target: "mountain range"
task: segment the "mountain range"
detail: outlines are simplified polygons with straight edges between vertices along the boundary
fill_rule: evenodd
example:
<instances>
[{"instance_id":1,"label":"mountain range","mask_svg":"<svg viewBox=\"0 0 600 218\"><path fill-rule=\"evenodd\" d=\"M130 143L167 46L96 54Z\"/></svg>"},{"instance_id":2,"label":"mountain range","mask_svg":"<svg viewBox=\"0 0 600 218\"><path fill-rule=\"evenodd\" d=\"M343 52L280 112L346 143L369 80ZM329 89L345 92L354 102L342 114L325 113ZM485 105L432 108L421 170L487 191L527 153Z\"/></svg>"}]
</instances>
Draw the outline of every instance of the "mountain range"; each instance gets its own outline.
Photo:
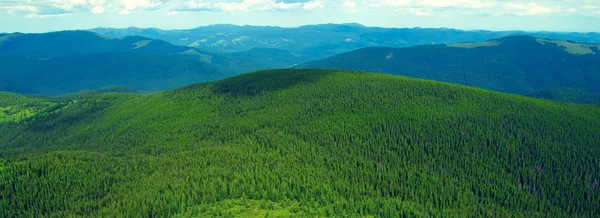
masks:
<instances>
[{"instance_id":1,"label":"mountain range","mask_svg":"<svg viewBox=\"0 0 600 218\"><path fill-rule=\"evenodd\" d=\"M86 89L99 89L108 85L127 86L143 92L152 92L177 88L194 83L212 81L243 73L264 69L289 67L303 59L290 52L276 49L258 48L243 52L224 54L203 51L195 48L170 44L164 41L138 36L128 36L121 38L113 38L86 31L63 31L40 34L23 34L17 33L0 36L0 62L3 72L0 76L0 91L6 91L31 94L57 95L76 92Z\"/></svg>"},{"instance_id":2,"label":"mountain range","mask_svg":"<svg viewBox=\"0 0 600 218\"><path fill-rule=\"evenodd\" d=\"M508 31L486 31L482 30L468 31L444 28L393 28L367 27L360 24L350 23L348 24L332 24L310 25L291 28L264 26L213 25L181 30L163 30L155 28L137 28L133 27L124 29L104 28L97 28L89 31L113 37L121 37L135 35L164 40L176 45L184 45L211 51L224 52L236 52L245 51L255 48L273 48L287 50L303 56L310 60L319 59L366 47L380 46L387 47L408 47L417 45L436 44L449 44L465 42L478 42L515 35L528 35L536 37L592 43L600 43L600 33L542 32Z\"/></svg>"},{"instance_id":3,"label":"mountain range","mask_svg":"<svg viewBox=\"0 0 600 218\"><path fill-rule=\"evenodd\" d=\"M370 71L449 82L517 94L577 103L600 103L600 91L597 86L599 79L599 67L598 45L579 42L523 36L511 36L483 41L492 36L517 34L522 32L463 31L450 29L393 29L365 27L357 24L334 25L330 24L292 28L219 25L199 28L192 30L166 31L155 29L95 29L96 33L84 31L68 31L39 34L5 34L0 36L0 63L3 67L0 76L0 91L5 91L29 94L59 95L87 90L97 90L107 86L129 87L142 92L153 92L176 88L195 83L213 81L244 73L267 69L296 67L301 68L325 68ZM242 41L234 46L230 45L224 49L205 45L192 47L172 44L166 41L139 36L123 36L126 34L148 35L172 41L177 37L205 37L221 41L236 36L244 36ZM527 34L594 41L598 34L537 32ZM261 45L258 40L277 39L274 45ZM463 41L480 41L461 43L428 45L438 42ZM322 59L317 58L354 49L359 49ZM397 47L366 47L364 46L388 45ZM427 44L408 47L403 47L414 44ZM347 41L339 38L352 39Z\"/></svg>"},{"instance_id":4,"label":"mountain range","mask_svg":"<svg viewBox=\"0 0 600 218\"><path fill-rule=\"evenodd\" d=\"M466 43L439 45L427 45L404 48L374 47L365 48L296 66L300 68L320 68L343 69L378 72L390 74L442 81L523 95L527 95L580 103L600 103L600 44L590 44L567 41L545 39L528 36L511 36L479 43Z\"/></svg>"},{"instance_id":5,"label":"mountain range","mask_svg":"<svg viewBox=\"0 0 600 218\"><path fill-rule=\"evenodd\" d=\"M216 25L187 30L129 29L101 29L33 34L14 33L0 34L0 217L583 217L600 217L600 54L599 33L583 33L462 31L451 29L400 29L367 27L357 24L325 24L293 28Z\"/></svg>"}]
</instances>

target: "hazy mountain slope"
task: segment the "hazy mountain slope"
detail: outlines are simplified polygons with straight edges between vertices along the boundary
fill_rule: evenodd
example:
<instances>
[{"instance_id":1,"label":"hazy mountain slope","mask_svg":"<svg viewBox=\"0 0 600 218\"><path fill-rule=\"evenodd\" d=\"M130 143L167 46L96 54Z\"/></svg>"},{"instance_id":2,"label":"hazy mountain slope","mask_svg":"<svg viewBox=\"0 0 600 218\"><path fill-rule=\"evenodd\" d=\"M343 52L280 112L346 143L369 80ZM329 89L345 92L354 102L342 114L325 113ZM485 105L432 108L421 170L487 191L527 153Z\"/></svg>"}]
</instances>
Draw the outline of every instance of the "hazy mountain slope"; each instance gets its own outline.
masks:
<instances>
[{"instance_id":1,"label":"hazy mountain slope","mask_svg":"<svg viewBox=\"0 0 600 218\"><path fill-rule=\"evenodd\" d=\"M600 94L594 94L587 92L574 88L562 88L558 89L553 89L541 91L536 93L530 94L532 97L548 99L557 101L570 102L580 103L587 104L600 104Z\"/></svg>"},{"instance_id":2,"label":"hazy mountain slope","mask_svg":"<svg viewBox=\"0 0 600 218\"><path fill-rule=\"evenodd\" d=\"M233 53L225 54L226 57L235 58L240 58L253 59L263 64L264 67L261 69L274 68L287 68L310 60L305 56L291 52L287 50L276 49L268 48L254 48L247 51L237 52Z\"/></svg>"},{"instance_id":3,"label":"hazy mountain slope","mask_svg":"<svg viewBox=\"0 0 600 218\"><path fill-rule=\"evenodd\" d=\"M61 32L54 32L39 34L22 34L18 33L6 35L0 38L0 54L25 54L40 57L53 57L67 54L90 53L127 52L153 53L170 54L183 52L190 49L184 46L176 46L161 40L154 40L149 38L138 36L129 36L122 38L111 38L99 35L95 33L84 31L63 31Z\"/></svg>"},{"instance_id":4,"label":"hazy mountain slope","mask_svg":"<svg viewBox=\"0 0 600 218\"><path fill-rule=\"evenodd\" d=\"M300 65L299 68L330 68L380 72L384 73L443 81L501 91L520 94L529 94L546 90L562 88L574 88L591 93L600 94L600 45L594 44L586 44L538 39L526 36L514 36L489 41L482 43L469 43L446 45L419 46L407 48L396 48L374 47L361 49L344 54Z\"/></svg>"},{"instance_id":5,"label":"hazy mountain slope","mask_svg":"<svg viewBox=\"0 0 600 218\"><path fill-rule=\"evenodd\" d=\"M23 93L30 93L55 95L78 92L84 89L99 89L108 85L126 86L144 92L150 92L176 88L193 83L217 80L233 75L237 73L231 69L214 65L204 61L195 56L171 55L166 55L143 53L93 53L62 56L48 59L42 59L28 56L16 55L0 55L0 62L3 67L4 74L0 74L0 90Z\"/></svg>"},{"instance_id":6,"label":"hazy mountain slope","mask_svg":"<svg viewBox=\"0 0 600 218\"><path fill-rule=\"evenodd\" d=\"M256 49L232 54L208 52L184 46L176 46L161 40L155 40L138 36L130 36L122 38L112 38L85 31L65 31L40 34L9 34L0 38L0 91L54 95L79 92L84 89L95 90L108 85L114 85L130 87L144 92L178 88L182 86L200 82L211 81L242 73L265 69L290 67L308 60L287 51L274 49Z\"/></svg>"},{"instance_id":7,"label":"hazy mountain slope","mask_svg":"<svg viewBox=\"0 0 600 218\"><path fill-rule=\"evenodd\" d=\"M274 48L286 50L305 56L311 60L318 59L369 46L404 47L417 45L468 42L481 42L492 39L513 35L531 35L537 37L586 42L593 42L600 43L600 34L596 33L527 32L517 31L494 32L490 31L466 31L443 28L436 29L426 28L392 28L366 27L359 24L324 24L322 25L312 25L288 28L260 26L213 25L184 30L169 30L133 28L121 29L99 28L90 30L101 34L116 37L135 35L164 40L177 45L185 45L217 51L236 52L244 51L254 48Z\"/></svg>"},{"instance_id":8,"label":"hazy mountain slope","mask_svg":"<svg viewBox=\"0 0 600 218\"><path fill-rule=\"evenodd\" d=\"M561 103L448 84L387 75L351 72L314 70L283 70L247 74L216 82L195 85L176 90L146 95L134 94L103 94L68 103L52 114L17 123L9 122L0 125L0 183L0 216L143 216L162 217L179 215L184 217L253 216L379 216L384 217L423 216L449 217L458 216L536 217L597 217L600 206L600 170L598 166L600 154L600 106Z\"/></svg>"}]
</instances>

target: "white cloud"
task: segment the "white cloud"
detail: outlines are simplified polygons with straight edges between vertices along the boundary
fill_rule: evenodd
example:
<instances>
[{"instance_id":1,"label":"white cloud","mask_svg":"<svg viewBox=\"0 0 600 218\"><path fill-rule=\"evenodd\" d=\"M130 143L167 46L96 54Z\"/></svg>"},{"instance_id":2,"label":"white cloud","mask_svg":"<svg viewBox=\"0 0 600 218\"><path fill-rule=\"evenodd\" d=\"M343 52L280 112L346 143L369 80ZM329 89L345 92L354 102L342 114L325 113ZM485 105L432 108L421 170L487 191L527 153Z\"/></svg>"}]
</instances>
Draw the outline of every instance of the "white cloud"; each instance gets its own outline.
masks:
<instances>
[{"instance_id":1,"label":"white cloud","mask_svg":"<svg viewBox=\"0 0 600 218\"><path fill-rule=\"evenodd\" d=\"M535 16L556 13L572 13L580 11L573 11L569 12L568 9L578 7L583 3L567 0L529 0L525 1L519 0L381 0L377 1L369 0L353 0L356 4L357 8L369 7L373 10L388 11L404 14L411 14L420 16L437 15L444 16L448 15L469 16L493 16L506 15L529 16ZM585 2L593 2L595 0L579 0ZM592 3L590 5L596 4Z\"/></svg>"},{"instance_id":2,"label":"white cloud","mask_svg":"<svg viewBox=\"0 0 600 218\"><path fill-rule=\"evenodd\" d=\"M353 1L346 1L342 3L342 7L346 8L349 12L353 13L357 13L358 11L358 9L356 7L356 3Z\"/></svg>"},{"instance_id":3,"label":"white cloud","mask_svg":"<svg viewBox=\"0 0 600 218\"><path fill-rule=\"evenodd\" d=\"M277 0L243 0L239 1L225 0L214 0L210 1L206 0L188 0L174 10L177 11L213 11L236 12L245 12L268 11L311 11L326 7L321 0L300 1L296 1L289 3L285 1Z\"/></svg>"},{"instance_id":4,"label":"white cloud","mask_svg":"<svg viewBox=\"0 0 600 218\"><path fill-rule=\"evenodd\" d=\"M163 0L119 0L117 3L118 7L121 9L120 13L123 14L128 14L134 11L141 10L152 10L160 8L164 4Z\"/></svg>"},{"instance_id":5,"label":"white cloud","mask_svg":"<svg viewBox=\"0 0 600 218\"><path fill-rule=\"evenodd\" d=\"M409 10L411 14L418 16L431 16L435 14L434 12L429 10L417 9L414 8Z\"/></svg>"},{"instance_id":6,"label":"white cloud","mask_svg":"<svg viewBox=\"0 0 600 218\"><path fill-rule=\"evenodd\" d=\"M509 3L505 5L505 7L509 13L513 13L522 16L532 16L546 14L553 13L554 9L550 7L539 5L537 3L521 4L513 3Z\"/></svg>"},{"instance_id":7,"label":"white cloud","mask_svg":"<svg viewBox=\"0 0 600 218\"><path fill-rule=\"evenodd\" d=\"M429 16L433 15L444 16L448 15L465 16L535 16L559 13L570 15L580 15L597 16L600 5L597 0L581 0L575 1L565 0L434 0L0 0L0 11L17 14L31 15L27 17L42 17L34 15L53 15L79 13L90 13L99 14L114 13L129 14L137 11L158 10L163 10L162 14L175 15L179 12L194 11L214 11L234 13L275 11L282 12L288 11L292 12L301 11L308 12L318 10L326 10L332 13L345 12L359 12L376 14L385 13L396 13L419 16Z\"/></svg>"},{"instance_id":8,"label":"white cloud","mask_svg":"<svg viewBox=\"0 0 600 218\"><path fill-rule=\"evenodd\" d=\"M94 6L98 6L106 4L106 0L89 0L89 4Z\"/></svg>"},{"instance_id":9,"label":"white cloud","mask_svg":"<svg viewBox=\"0 0 600 218\"><path fill-rule=\"evenodd\" d=\"M403 7L409 5L413 1L409 0L382 0L380 1L374 1L369 5L372 7L382 7L380 6L387 7Z\"/></svg>"},{"instance_id":10,"label":"white cloud","mask_svg":"<svg viewBox=\"0 0 600 218\"><path fill-rule=\"evenodd\" d=\"M343 7L350 8L354 8L356 7L356 3L352 1L345 1L342 5Z\"/></svg>"},{"instance_id":11,"label":"white cloud","mask_svg":"<svg viewBox=\"0 0 600 218\"><path fill-rule=\"evenodd\" d=\"M472 0L422 0L421 3L422 5L427 7L444 8L464 8L475 9L490 8L496 5L497 5L497 3L492 1Z\"/></svg>"},{"instance_id":12,"label":"white cloud","mask_svg":"<svg viewBox=\"0 0 600 218\"><path fill-rule=\"evenodd\" d=\"M150 10L159 9L166 4L164 3L172 0L21 0L0 0L0 10L4 9L9 13L15 13L20 12L25 14L29 18L47 18L61 16L74 13L83 12L90 12L96 14L101 14L108 11L120 11L123 13L129 13L140 10Z\"/></svg>"},{"instance_id":13,"label":"white cloud","mask_svg":"<svg viewBox=\"0 0 600 218\"><path fill-rule=\"evenodd\" d=\"M319 0L315 0L311 1L304 3L303 7L302 7L304 10L311 11L313 10L325 8L325 6L323 2Z\"/></svg>"},{"instance_id":14,"label":"white cloud","mask_svg":"<svg viewBox=\"0 0 600 218\"><path fill-rule=\"evenodd\" d=\"M94 6L96 7L92 8L91 12L95 14L100 14L104 13L105 9L101 6Z\"/></svg>"},{"instance_id":15,"label":"white cloud","mask_svg":"<svg viewBox=\"0 0 600 218\"><path fill-rule=\"evenodd\" d=\"M39 14L31 13L26 15L27 18L37 18L41 19L57 17L61 17L69 15L70 14L51 14L43 15Z\"/></svg>"},{"instance_id":16,"label":"white cloud","mask_svg":"<svg viewBox=\"0 0 600 218\"><path fill-rule=\"evenodd\" d=\"M0 5L0 9L4 9L5 10L10 14L16 13L17 12L36 13L39 11L36 6L22 5L4 6Z\"/></svg>"}]
</instances>

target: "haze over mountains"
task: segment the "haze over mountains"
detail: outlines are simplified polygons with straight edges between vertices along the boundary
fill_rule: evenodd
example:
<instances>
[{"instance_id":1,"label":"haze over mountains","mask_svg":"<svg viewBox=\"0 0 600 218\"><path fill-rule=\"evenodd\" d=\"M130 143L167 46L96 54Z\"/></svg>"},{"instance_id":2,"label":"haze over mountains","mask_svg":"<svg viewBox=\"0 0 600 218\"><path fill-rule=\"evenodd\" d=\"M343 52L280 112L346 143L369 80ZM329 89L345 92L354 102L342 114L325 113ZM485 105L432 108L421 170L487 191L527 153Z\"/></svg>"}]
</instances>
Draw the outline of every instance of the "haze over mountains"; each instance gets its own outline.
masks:
<instances>
[{"instance_id":1,"label":"haze over mountains","mask_svg":"<svg viewBox=\"0 0 600 218\"><path fill-rule=\"evenodd\" d=\"M112 38L85 31L62 31L60 32L54 32L38 34L20 34L22 33L7 34L0 37L0 54L25 54L38 57L44 57L48 58L71 54L94 53L119 53L130 52L147 53L176 54L194 49L182 46L175 46L167 42L139 36L127 36L120 38Z\"/></svg>"},{"instance_id":2,"label":"haze over mountains","mask_svg":"<svg viewBox=\"0 0 600 218\"><path fill-rule=\"evenodd\" d=\"M292 53L275 49L253 49L249 51L226 54L217 54L183 46L173 45L167 42L139 36L128 36L121 38L113 38L86 31L64 31L40 34L7 34L0 37L0 60L3 72L0 76L0 91L36 94L48 94L53 95L76 92L86 89L96 90L108 85L127 86L145 92L152 92L176 88L194 83L211 81L242 73L271 68L285 68L303 60Z\"/></svg>"},{"instance_id":3,"label":"haze over mountains","mask_svg":"<svg viewBox=\"0 0 600 218\"><path fill-rule=\"evenodd\" d=\"M348 24L333 24L311 25L289 28L265 26L214 25L182 30L164 30L153 28L137 28L133 27L124 29L100 28L90 30L103 35L115 37L121 37L135 35L164 40L177 45L182 45L222 52L235 52L244 51L254 48L274 48L286 50L305 56L312 60L326 57L361 48L374 46L397 47L407 47L416 45L435 44L447 44L465 42L480 42L513 35L530 35L536 37L556 39L590 43L600 43L600 34L596 33L532 32L516 31L506 31L498 32L479 30L481 31L467 31L443 28L392 28L368 27L358 24L352 23Z\"/></svg>"}]
</instances>

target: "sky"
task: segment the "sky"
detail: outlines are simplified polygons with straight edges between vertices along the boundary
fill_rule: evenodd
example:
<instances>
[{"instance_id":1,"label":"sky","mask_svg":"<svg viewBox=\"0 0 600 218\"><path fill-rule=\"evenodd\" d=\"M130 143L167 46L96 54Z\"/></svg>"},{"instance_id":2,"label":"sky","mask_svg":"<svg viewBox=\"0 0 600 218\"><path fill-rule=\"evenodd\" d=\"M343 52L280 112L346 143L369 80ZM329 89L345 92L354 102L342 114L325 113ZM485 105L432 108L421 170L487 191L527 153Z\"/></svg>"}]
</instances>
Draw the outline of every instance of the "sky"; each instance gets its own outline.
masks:
<instances>
[{"instance_id":1,"label":"sky","mask_svg":"<svg viewBox=\"0 0 600 218\"><path fill-rule=\"evenodd\" d=\"M368 26L393 27L399 28L412 27L437 28L443 27L470 30L478 29L489 30L563 31L574 32L600 32L600 0L0 0L0 32L43 32L78 29L89 29L99 27L124 28L133 26L142 28L153 27L164 29L185 29L214 24L224 24L292 27L311 24L334 23L358 23Z\"/></svg>"}]
</instances>

